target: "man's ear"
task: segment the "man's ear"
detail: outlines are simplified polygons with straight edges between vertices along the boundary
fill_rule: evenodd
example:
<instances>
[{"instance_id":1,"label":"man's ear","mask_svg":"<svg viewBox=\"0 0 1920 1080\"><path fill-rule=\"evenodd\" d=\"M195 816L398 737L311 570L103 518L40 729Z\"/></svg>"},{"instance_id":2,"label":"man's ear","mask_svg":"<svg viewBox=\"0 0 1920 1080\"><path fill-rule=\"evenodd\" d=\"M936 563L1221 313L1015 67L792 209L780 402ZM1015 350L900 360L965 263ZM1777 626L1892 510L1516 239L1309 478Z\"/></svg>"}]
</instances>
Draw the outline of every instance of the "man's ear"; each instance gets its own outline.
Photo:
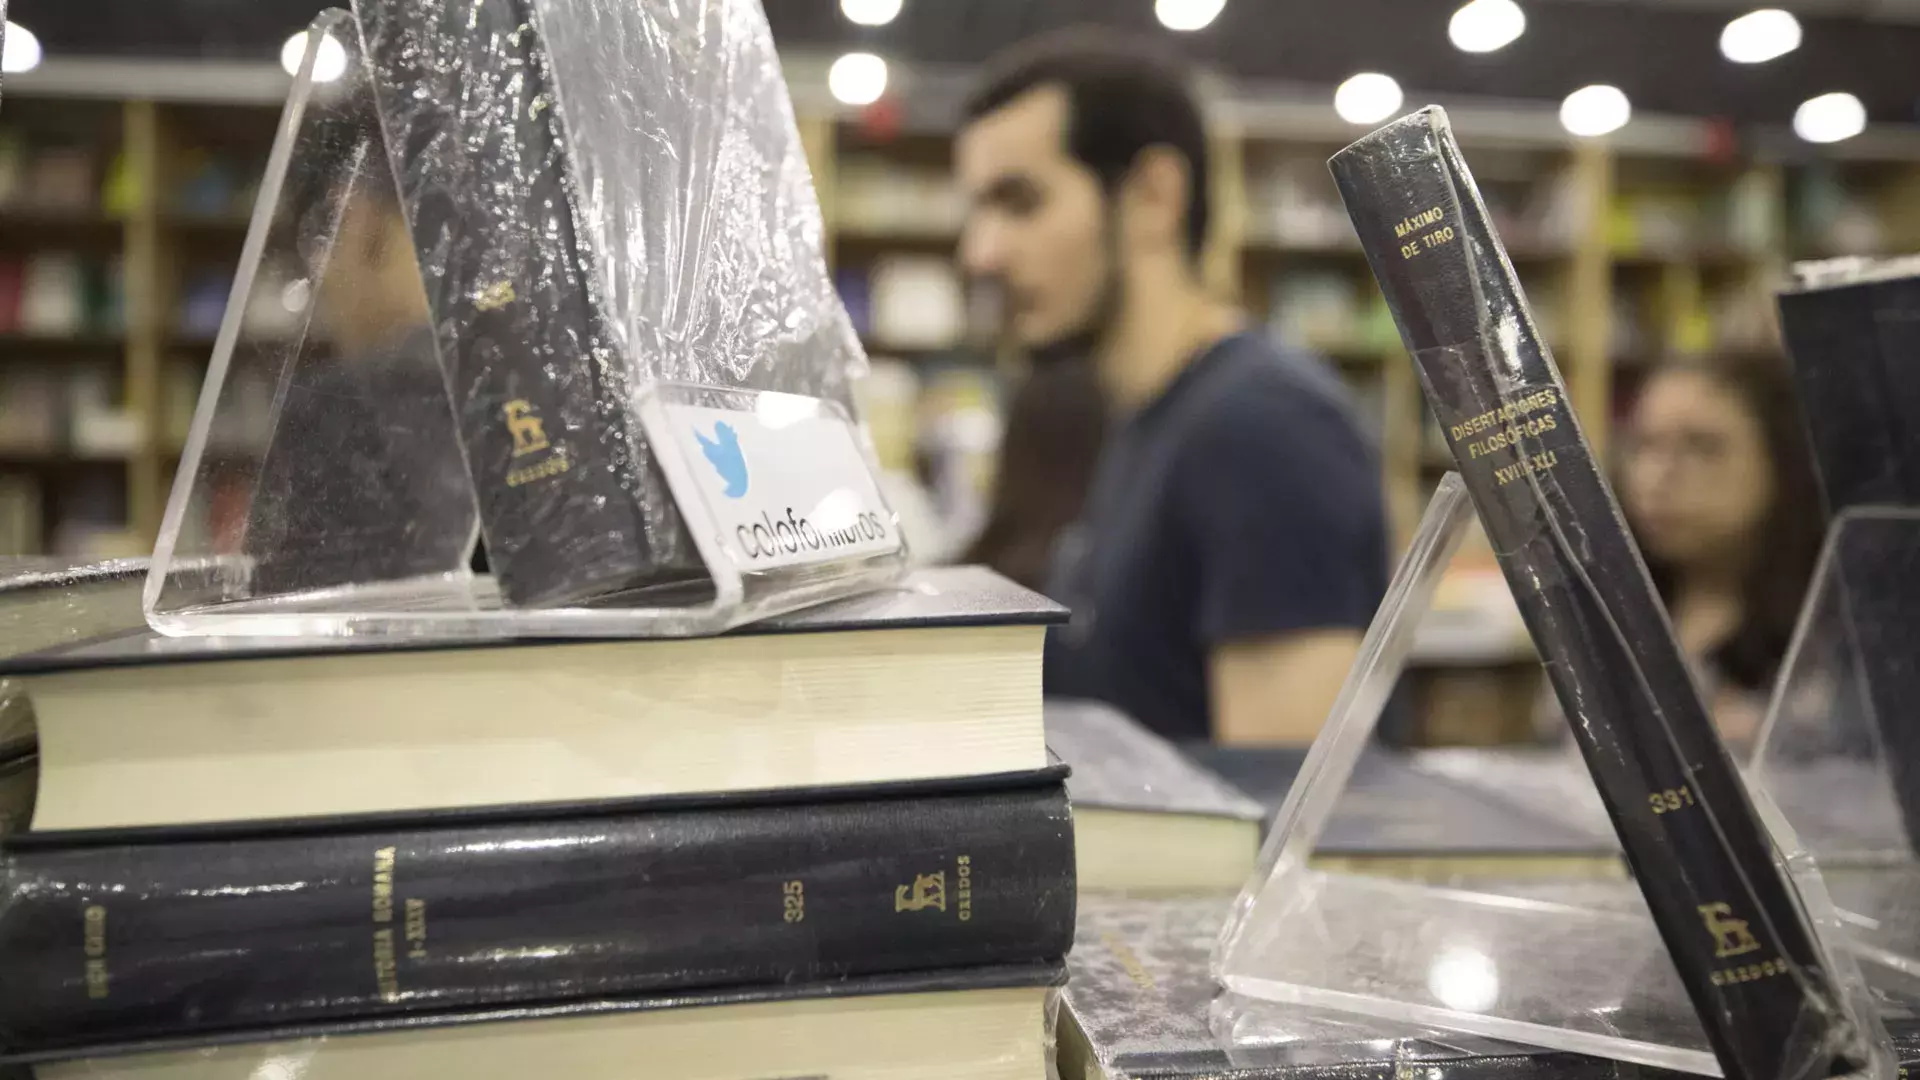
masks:
<instances>
[{"instance_id":1,"label":"man's ear","mask_svg":"<svg viewBox=\"0 0 1920 1080\"><path fill-rule=\"evenodd\" d=\"M1139 154L1124 183L1124 202L1130 239L1149 248L1178 247L1184 245L1185 219L1188 207L1191 179L1188 164L1180 153L1163 144L1147 147Z\"/></svg>"}]
</instances>

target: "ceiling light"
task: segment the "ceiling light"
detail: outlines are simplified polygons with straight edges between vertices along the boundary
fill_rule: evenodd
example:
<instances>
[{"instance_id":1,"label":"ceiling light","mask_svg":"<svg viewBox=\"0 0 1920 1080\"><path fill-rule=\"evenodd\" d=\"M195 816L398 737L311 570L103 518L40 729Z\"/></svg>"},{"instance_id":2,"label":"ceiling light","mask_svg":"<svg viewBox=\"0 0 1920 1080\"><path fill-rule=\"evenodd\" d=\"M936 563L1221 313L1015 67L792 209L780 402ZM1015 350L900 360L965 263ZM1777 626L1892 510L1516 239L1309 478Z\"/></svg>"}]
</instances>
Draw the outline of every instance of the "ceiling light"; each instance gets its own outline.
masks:
<instances>
[{"instance_id":1,"label":"ceiling light","mask_svg":"<svg viewBox=\"0 0 1920 1080\"><path fill-rule=\"evenodd\" d=\"M347 56L344 46L330 34L322 38L316 54L312 76L314 82L322 83L335 81L345 74L347 63ZM284 44L280 56L282 67L290 75L297 76L307 51L308 31L301 31L291 36Z\"/></svg>"},{"instance_id":2,"label":"ceiling light","mask_svg":"<svg viewBox=\"0 0 1920 1080\"><path fill-rule=\"evenodd\" d=\"M9 21L4 25L4 39L0 43L0 73L17 74L32 70L39 65L43 55L41 45L36 35L19 24Z\"/></svg>"},{"instance_id":3,"label":"ceiling light","mask_svg":"<svg viewBox=\"0 0 1920 1080\"><path fill-rule=\"evenodd\" d=\"M1224 8L1225 0L1156 0L1156 14L1160 22L1169 29L1185 32L1197 31L1211 24Z\"/></svg>"},{"instance_id":4,"label":"ceiling light","mask_svg":"<svg viewBox=\"0 0 1920 1080\"><path fill-rule=\"evenodd\" d=\"M1590 137L1604 135L1623 127L1629 120L1631 113L1630 102L1622 91L1610 85L1598 84L1584 87L1571 93L1563 102L1560 112L1561 123L1568 132L1577 136Z\"/></svg>"},{"instance_id":5,"label":"ceiling light","mask_svg":"<svg viewBox=\"0 0 1920 1080\"><path fill-rule=\"evenodd\" d=\"M1726 25L1720 39L1720 49L1726 58L1737 63L1756 64L1777 58L1793 51L1801 45L1802 31L1799 21L1788 11L1777 9L1759 9L1734 19Z\"/></svg>"},{"instance_id":6,"label":"ceiling light","mask_svg":"<svg viewBox=\"0 0 1920 1080\"><path fill-rule=\"evenodd\" d=\"M841 9L846 18L857 24L868 26L881 26L892 22L900 13L902 6L902 0L841 0Z\"/></svg>"},{"instance_id":7,"label":"ceiling light","mask_svg":"<svg viewBox=\"0 0 1920 1080\"><path fill-rule=\"evenodd\" d=\"M858 106L869 105L880 99L886 91L888 80L888 64L881 58L871 53L853 52L841 56L831 66L828 76L829 89L837 100L847 105Z\"/></svg>"},{"instance_id":8,"label":"ceiling light","mask_svg":"<svg viewBox=\"0 0 1920 1080\"><path fill-rule=\"evenodd\" d=\"M1402 88L1392 77L1380 73L1364 72L1350 77L1337 88L1334 98L1334 106L1339 116L1350 123L1366 125L1378 123L1394 115L1401 107L1403 100Z\"/></svg>"},{"instance_id":9,"label":"ceiling light","mask_svg":"<svg viewBox=\"0 0 1920 1080\"><path fill-rule=\"evenodd\" d=\"M1830 143L1845 140L1861 133L1865 129L1867 119L1864 105L1856 96L1845 92L1833 92L1820 95L1803 102L1796 111L1793 122L1794 132L1804 140L1816 143Z\"/></svg>"},{"instance_id":10,"label":"ceiling light","mask_svg":"<svg viewBox=\"0 0 1920 1080\"><path fill-rule=\"evenodd\" d=\"M1496 51L1515 41L1523 34L1526 24L1524 12L1513 0L1472 0L1454 12L1449 24L1449 36L1454 45L1464 52L1483 53Z\"/></svg>"}]
</instances>

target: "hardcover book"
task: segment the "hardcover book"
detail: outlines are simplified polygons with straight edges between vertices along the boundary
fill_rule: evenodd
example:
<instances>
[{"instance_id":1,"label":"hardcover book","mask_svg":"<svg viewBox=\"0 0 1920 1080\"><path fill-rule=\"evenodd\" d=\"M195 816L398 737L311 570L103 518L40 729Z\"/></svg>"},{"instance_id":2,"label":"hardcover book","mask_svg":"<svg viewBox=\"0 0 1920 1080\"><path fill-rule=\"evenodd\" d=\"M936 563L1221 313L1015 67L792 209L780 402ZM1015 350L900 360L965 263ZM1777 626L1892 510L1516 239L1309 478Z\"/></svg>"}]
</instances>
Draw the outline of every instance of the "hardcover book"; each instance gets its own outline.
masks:
<instances>
[{"instance_id":1,"label":"hardcover book","mask_svg":"<svg viewBox=\"0 0 1920 1080\"><path fill-rule=\"evenodd\" d=\"M135 630L146 626L140 598L148 559L124 559L77 565L66 560L35 558L0 558L0 658L34 652L107 634Z\"/></svg>"},{"instance_id":2,"label":"hardcover book","mask_svg":"<svg viewBox=\"0 0 1920 1080\"><path fill-rule=\"evenodd\" d=\"M575 0L354 0L387 147L397 175L493 569L509 602L521 606L556 605L703 577L703 566L632 413L633 396L657 380L794 392L851 405L847 381L865 359L824 266L821 216L766 19L757 1L660 5Z\"/></svg>"},{"instance_id":3,"label":"hardcover book","mask_svg":"<svg viewBox=\"0 0 1920 1080\"><path fill-rule=\"evenodd\" d=\"M9 1080L258 1080L295 1074L303 1080L422 1080L429 1077L493 1080L562 1077L572 1080L632 1080L641 1061L646 1080L755 1080L830 1076L840 1080L893 1080L908 1075L929 1080L1029 1080L1043 1074L1064 970L1056 963L859 977L826 982L636 996L448 1013L403 1013L372 1020L288 1026L221 1036L179 1037L76 1052L0 1055L0 1075Z\"/></svg>"},{"instance_id":4,"label":"hardcover book","mask_svg":"<svg viewBox=\"0 0 1920 1080\"><path fill-rule=\"evenodd\" d=\"M1579 424L1442 111L1430 106L1366 136L1330 159L1330 168L1489 538L1662 938L1726 1074L1760 1077L1836 1075L1867 1062L1866 1038L1852 1025L1843 997L1728 753L1717 737L1648 575Z\"/></svg>"},{"instance_id":5,"label":"hardcover book","mask_svg":"<svg viewBox=\"0 0 1920 1080\"><path fill-rule=\"evenodd\" d=\"M863 975L1046 963L1070 948L1075 902L1072 822L1058 771L1031 774L987 790L942 791L937 784L884 799L861 793L793 799L685 801L586 816L470 824L396 823L354 831L246 832L68 843L15 837L6 853L0 908L0 1044L14 1051L45 1051L385 1016L738 986L830 981Z\"/></svg>"},{"instance_id":6,"label":"hardcover book","mask_svg":"<svg viewBox=\"0 0 1920 1080\"><path fill-rule=\"evenodd\" d=\"M1048 748L1073 770L1067 786L1075 808L1077 875L1082 889L1154 890L1235 889L1254 871L1265 809L1180 753L1174 746L1118 711L1094 701L1048 700L1044 709Z\"/></svg>"},{"instance_id":7,"label":"hardcover book","mask_svg":"<svg viewBox=\"0 0 1920 1080\"><path fill-rule=\"evenodd\" d=\"M37 719L40 781L35 830L97 829L552 804L690 793L883 783L1031 770L1047 766L1041 705L1041 654L1045 628L1063 609L981 568L951 568L916 573L899 586L816 607L716 638L549 644L514 640L172 638L146 632L0 661L0 675L25 688Z\"/></svg>"},{"instance_id":8,"label":"hardcover book","mask_svg":"<svg viewBox=\"0 0 1920 1080\"><path fill-rule=\"evenodd\" d=\"M1781 322L1829 516L1859 505L1920 505L1920 365L1913 361L1920 352L1920 256L1879 262L1855 258L1797 265L1799 286L1779 294Z\"/></svg>"},{"instance_id":9,"label":"hardcover book","mask_svg":"<svg viewBox=\"0 0 1920 1080\"><path fill-rule=\"evenodd\" d=\"M1833 688L1829 717L1831 742L1841 745L1878 742L1910 846L1920 852L1920 728L1911 722L1912 703L1920 696L1920 671L1911 660L1920 653L1920 549L1911 524L1845 523L1844 512L1874 506L1920 508L1920 255L1885 261L1850 259L1796 266L1801 286L1779 295L1781 322L1829 516L1836 522L1829 535L1828 587L1838 587L1836 636L1852 640L1816 642L1814 648L1847 649L1855 685ZM1850 720L1863 714L1872 715L1872 731ZM1829 799L1797 800L1820 811Z\"/></svg>"},{"instance_id":10,"label":"hardcover book","mask_svg":"<svg viewBox=\"0 0 1920 1080\"><path fill-rule=\"evenodd\" d=\"M1409 753L1375 747L1359 757L1344 793L1320 838L1314 857L1318 865L1392 872L1440 870L1446 873L1528 874L1539 868L1586 877L1617 875L1619 848L1602 810L1599 834L1575 813L1542 812L1528 803L1531 787L1518 792L1494 783L1475 782L1473 764L1486 760L1493 768L1505 755L1481 748ZM1299 749L1192 746L1185 752L1276 812L1281 807L1306 755ZM1465 767L1454 770L1428 767L1436 753L1442 760L1454 756ZM1555 784L1569 774L1553 771L1545 783Z\"/></svg>"}]
</instances>

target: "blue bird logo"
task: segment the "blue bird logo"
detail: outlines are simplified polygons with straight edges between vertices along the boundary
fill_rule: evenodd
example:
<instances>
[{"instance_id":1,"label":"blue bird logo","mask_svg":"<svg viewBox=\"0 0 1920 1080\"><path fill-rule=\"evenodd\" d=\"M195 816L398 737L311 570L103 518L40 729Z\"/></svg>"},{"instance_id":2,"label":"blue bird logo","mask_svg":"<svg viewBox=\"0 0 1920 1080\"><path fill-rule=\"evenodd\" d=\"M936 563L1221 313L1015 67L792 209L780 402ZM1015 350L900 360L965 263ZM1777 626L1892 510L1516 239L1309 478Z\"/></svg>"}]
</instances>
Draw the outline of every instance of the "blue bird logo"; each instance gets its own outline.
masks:
<instances>
[{"instance_id":1,"label":"blue bird logo","mask_svg":"<svg viewBox=\"0 0 1920 1080\"><path fill-rule=\"evenodd\" d=\"M716 422L712 440L696 428L694 432L706 458L726 485L722 493L729 499L739 499L747 493L749 482L747 465L735 429L727 422Z\"/></svg>"}]
</instances>

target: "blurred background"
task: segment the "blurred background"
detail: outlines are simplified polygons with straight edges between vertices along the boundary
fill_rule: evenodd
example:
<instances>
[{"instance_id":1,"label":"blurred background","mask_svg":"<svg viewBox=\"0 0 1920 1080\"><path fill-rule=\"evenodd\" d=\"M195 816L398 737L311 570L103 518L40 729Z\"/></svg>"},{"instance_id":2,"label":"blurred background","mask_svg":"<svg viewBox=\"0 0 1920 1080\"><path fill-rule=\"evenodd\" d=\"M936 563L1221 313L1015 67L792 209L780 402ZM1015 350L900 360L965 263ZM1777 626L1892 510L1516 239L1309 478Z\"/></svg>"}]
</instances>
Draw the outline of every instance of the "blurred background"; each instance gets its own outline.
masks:
<instances>
[{"instance_id":1,"label":"blurred background","mask_svg":"<svg viewBox=\"0 0 1920 1080\"><path fill-rule=\"evenodd\" d=\"M1920 251L1920 0L1802 0L1763 10L1720 0L1206 0L766 0L825 212L834 278L875 365L863 402L886 465L923 493L912 524L917 551L936 560L964 552L985 519L1016 359L993 345L995 314L969 295L952 262L962 209L949 176L951 136L961 100L986 56L1055 26L1105 22L1163 36L1205 71L1219 211L1206 262L1209 279L1285 340L1330 358L1350 384L1382 449L1383 486L1401 545L1450 460L1325 171L1324 158L1373 124L1430 101L1447 106L1590 436L1605 448L1650 368L1680 356L1778 353L1771 294L1794 259ZM101 557L150 551L229 293L252 205L315 0L12 0L0 117L0 553ZM1484 543L1467 544L1422 635L1418 742L1491 743L1525 735L1537 693L1538 668ZM252 335L296 332L301 298L269 288L244 316ZM264 426L274 387L253 388Z\"/></svg>"}]
</instances>

